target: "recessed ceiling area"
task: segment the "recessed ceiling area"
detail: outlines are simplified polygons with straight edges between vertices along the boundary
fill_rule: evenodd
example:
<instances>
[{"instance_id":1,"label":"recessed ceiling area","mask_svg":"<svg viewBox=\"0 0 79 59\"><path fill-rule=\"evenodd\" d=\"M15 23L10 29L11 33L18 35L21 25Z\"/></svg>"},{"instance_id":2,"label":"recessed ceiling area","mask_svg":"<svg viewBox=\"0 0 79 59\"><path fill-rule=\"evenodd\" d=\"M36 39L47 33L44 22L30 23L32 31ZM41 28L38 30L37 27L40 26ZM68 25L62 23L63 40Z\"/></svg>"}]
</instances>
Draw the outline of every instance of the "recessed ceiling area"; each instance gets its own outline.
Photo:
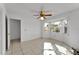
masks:
<instances>
[{"instance_id":1,"label":"recessed ceiling area","mask_svg":"<svg viewBox=\"0 0 79 59\"><path fill-rule=\"evenodd\" d=\"M41 7L43 7L43 9L47 10L52 11L52 14L57 15L70 11L74 10L75 9L79 8L79 4L75 3L70 4L72 3L5 3L5 7L8 14L13 14L11 13L15 14L19 14L17 13L21 14L20 13L28 15L28 14L31 15L32 15L36 12L34 11L38 11L42 8Z\"/></svg>"}]
</instances>

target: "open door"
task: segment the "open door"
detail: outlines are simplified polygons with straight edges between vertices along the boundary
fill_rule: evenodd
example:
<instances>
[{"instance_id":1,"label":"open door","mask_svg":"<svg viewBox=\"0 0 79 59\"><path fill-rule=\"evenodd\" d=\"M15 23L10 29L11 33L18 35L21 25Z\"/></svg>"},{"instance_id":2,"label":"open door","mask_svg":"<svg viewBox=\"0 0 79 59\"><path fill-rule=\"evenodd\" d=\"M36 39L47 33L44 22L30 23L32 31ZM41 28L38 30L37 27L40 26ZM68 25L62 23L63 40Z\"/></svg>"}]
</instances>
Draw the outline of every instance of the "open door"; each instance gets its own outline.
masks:
<instances>
[{"instance_id":1,"label":"open door","mask_svg":"<svg viewBox=\"0 0 79 59\"><path fill-rule=\"evenodd\" d=\"M6 45L6 50L8 50L8 20L6 15L5 17L5 21L6 25L5 23L6 30L5 28L6 32L5 30L6 34L6 43L5 47Z\"/></svg>"}]
</instances>

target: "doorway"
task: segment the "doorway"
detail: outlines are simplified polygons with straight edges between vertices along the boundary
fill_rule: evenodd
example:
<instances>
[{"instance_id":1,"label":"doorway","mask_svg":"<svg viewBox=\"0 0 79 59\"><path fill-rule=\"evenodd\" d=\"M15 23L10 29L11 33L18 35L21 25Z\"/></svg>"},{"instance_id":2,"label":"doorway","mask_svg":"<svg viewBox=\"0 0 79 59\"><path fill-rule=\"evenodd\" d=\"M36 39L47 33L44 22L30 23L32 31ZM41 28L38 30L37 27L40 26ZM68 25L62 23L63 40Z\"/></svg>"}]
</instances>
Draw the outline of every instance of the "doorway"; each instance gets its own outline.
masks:
<instances>
[{"instance_id":1,"label":"doorway","mask_svg":"<svg viewBox=\"0 0 79 59\"><path fill-rule=\"evenodd\" d=\"M21 20L14 19L10 19L10 41L17 41L15 40L21 41Z\"/></svg>"},{"instance_id":2,"label":"doorway","mask_svg":"<svg viewBox=\"0 0 79 59\"><path fill-rule=\"evenodd\" d=\"M6 38L5 44L6 54L10 49L14 49L13 46L13 44L17 44L21 42L21 20L15 19L8 19L6 15L5 20L5 26L6 30L5 28ZM18 46L17 45L17 47L18 47Z\"/></svg>"}]
</instances>

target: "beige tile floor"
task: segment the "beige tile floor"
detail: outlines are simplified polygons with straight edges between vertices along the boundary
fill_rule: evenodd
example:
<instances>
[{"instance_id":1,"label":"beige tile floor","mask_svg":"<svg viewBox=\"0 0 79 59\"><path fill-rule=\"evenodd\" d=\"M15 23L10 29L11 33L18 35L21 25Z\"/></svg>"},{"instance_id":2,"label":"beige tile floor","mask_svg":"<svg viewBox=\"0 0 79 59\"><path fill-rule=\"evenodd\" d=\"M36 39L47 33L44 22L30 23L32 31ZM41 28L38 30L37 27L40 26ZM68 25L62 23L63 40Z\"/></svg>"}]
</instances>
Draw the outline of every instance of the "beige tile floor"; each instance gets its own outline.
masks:
<instances>
[{"instance_id":1,"label":"beige tile floor","mask_svg":"<svg viewBox=\"0 0 79 59\"><path fill-rule=\"evenodd\" d=\"M10 49L6 52L6 55L54 55L55 54L55 55L72 55L72 51L71 51L72 49L66 44L62 42L53 39L34 39L34 40L30 40L30 41L24 41L24 42L20 42L19 40L13 40L13 41L12 40L10 45ZM51 43L52 46L53 48L50 49L50 47L48 46L49 48L44 48L46 46L44 45L45 42L47 44L46 42ZM66 49L59 49L63 47L63 48L66 48ZM65 52L62 52L62 51L65 51ZM65 52L67 52L65 53ZM56 45L57 45L57 46Z\"/></svg>"}]
</instances>

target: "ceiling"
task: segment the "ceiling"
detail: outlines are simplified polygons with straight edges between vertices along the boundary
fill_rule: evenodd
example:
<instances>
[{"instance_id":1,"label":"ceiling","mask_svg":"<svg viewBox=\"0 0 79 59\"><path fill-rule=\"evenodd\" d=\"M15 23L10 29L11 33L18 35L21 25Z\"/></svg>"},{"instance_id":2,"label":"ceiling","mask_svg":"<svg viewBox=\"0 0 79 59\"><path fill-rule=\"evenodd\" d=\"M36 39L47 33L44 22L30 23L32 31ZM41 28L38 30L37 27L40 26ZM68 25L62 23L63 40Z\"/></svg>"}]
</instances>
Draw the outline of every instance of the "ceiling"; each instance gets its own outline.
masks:
<instances>
[{"instance_id":1,"label":"ceiling","mask_svg":"<svg viewBox=\"0 0 79 59\"><path fill-rule=\"evenodd\" d=\"M58 15L66 12L71 11L75 9L79 8L79 4L77 3L71 3L73 4L69 3L71 4L67 3L5 3L5 7L8 14L15 13L15 14L18 13L22 13L27 15L29 14L32 15L36 12L33 11L39 11L41 8L42 7L46 10L52 11L53 14L54 12L54 15ZM28 13L28 14L27 14L27 13Z\"/></svg>"}]
</instances>

